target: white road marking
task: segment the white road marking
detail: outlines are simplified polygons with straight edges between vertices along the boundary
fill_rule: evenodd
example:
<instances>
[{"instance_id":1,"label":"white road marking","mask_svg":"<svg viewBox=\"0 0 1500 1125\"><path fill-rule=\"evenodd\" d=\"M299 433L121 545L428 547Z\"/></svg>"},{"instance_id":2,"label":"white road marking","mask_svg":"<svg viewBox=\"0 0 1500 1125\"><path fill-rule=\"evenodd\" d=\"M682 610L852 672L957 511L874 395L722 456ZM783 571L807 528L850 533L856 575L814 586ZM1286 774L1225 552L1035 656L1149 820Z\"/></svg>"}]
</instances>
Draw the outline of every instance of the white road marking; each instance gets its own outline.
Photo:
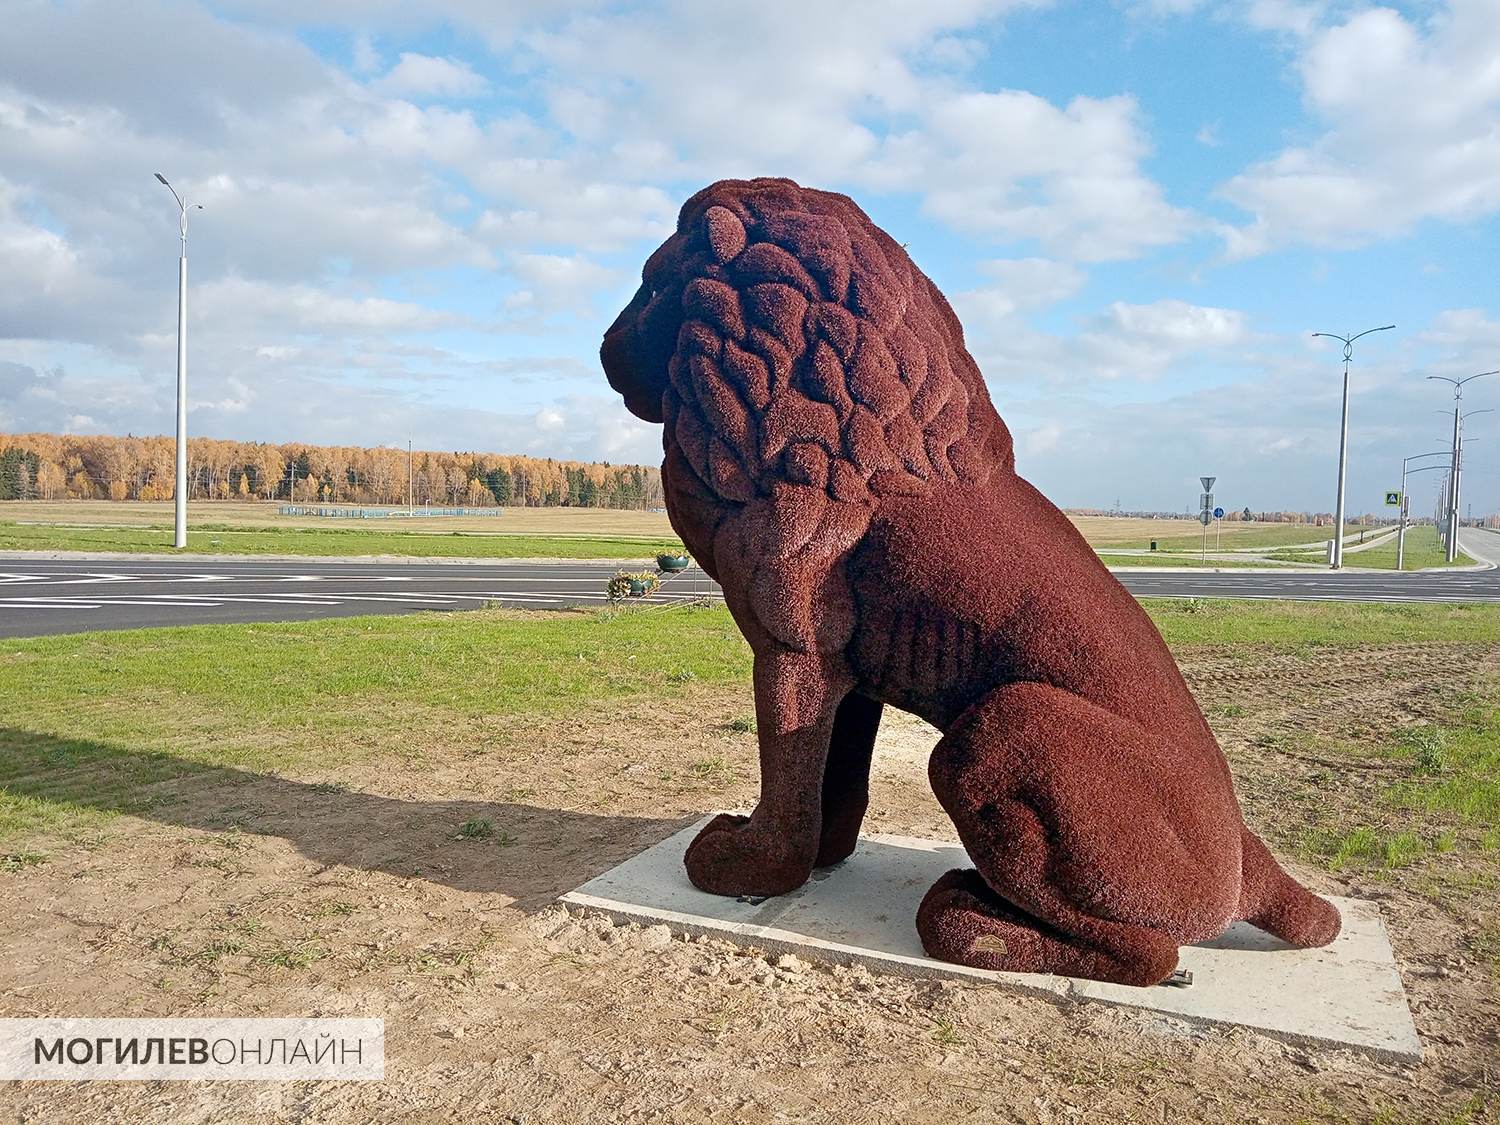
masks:
<instances>
[{"instance_id":1,"label":"white road marking","mask_svg":"<svg viewBox=\"0 0 1500 1125\"><path fill-rule=\"evenodd\" d=\"M570 602L578 600L608 601L606 594L573 595L566 597L545 593L503 590L468 594L359 594L320 591L316 594L220 594L204 595L166 594L151 596L77 598L65 595L12 598L0 602L0 608L29 609L66 609L99 608L106 606L150 606L184 609L217 608L227 604L260 604L330 606L353 602L375 602L406 605L450 605L458 601ZM696 600L699 594L666 592L654 596L653 604Z\"/></svg>"},{"instance_id":2,"label":"white road marking","mask_svg":"<svg viewBox=\"0 0 1500 1125\"><path fill-rule=\"evenodd\" d=\"M0 608L31 609L56 609L67 610L72 609L76 610L97 609L102 607L96 603L76 603L72 604L64 603L48 605L39 605L23 603L0 601Z\"/></svg>"}]
</instances>

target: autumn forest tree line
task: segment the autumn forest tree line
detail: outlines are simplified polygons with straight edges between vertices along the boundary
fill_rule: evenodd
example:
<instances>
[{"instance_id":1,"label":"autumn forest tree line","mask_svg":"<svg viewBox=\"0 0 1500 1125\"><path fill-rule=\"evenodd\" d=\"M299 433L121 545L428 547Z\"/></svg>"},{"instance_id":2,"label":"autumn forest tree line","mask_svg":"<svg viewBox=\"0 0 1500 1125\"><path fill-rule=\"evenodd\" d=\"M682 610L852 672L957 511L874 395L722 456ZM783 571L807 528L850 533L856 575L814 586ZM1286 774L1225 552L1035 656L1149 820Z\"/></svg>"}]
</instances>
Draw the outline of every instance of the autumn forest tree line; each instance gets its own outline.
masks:
<instances>
[{"instance_id":1,"label":"autumn forest tree line","mask_svg":"<svg viewBox=\"0 0 1500 1125\"><path fill-rule=\"evenodd\" d=\"M320 446L301 443L256 443L196 438L189 441L188 464L189 498L373 504L432 504L472 506L564 506L633 509L656 507L663 503L659 468L648 466L581 462L488 453L415 451L385 447ZM87 436L31 433L0 435L0 499L58 499L169 500L174 494L175 444L173 437Z\"/></svg>"}]
</instances>

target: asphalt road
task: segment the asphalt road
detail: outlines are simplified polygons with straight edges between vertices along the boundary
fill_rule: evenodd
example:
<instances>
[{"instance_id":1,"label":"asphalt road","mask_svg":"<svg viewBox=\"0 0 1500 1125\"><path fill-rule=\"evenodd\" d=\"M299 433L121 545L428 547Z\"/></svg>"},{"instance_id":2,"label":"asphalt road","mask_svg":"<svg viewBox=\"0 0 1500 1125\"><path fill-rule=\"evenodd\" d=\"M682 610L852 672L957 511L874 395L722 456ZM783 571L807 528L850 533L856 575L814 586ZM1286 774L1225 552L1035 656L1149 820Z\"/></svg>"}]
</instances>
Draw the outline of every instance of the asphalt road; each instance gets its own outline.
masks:
<instances>
[{"instance_id":1,"label":"asphalt road","mask_svg":"<svg viewBox=\"0 0 1500 1125\"><path fill-rule=\"evenodd\" d=\"M335 616L474 608L487 603L546 609L603 604L605 582L619 565L611 562L493 563L376 562L318 559L279 561L203 557L179 560L0 558L0 636L21 636L168 625L297 620ZM1500 570L1396 574L1374 571L1254 573L1140 572L1124 569L1117 576L1137 596L1376 601L1500 601ZM717 586L694 567L668 583L652 601L683 601L717 593ZM1500 534L1467 530L1489 558L1500 564Z\"/></svg>"},{"instance_id":2,"label":"asphalt road","mask_svg":"<svg viewBox=\"0 0 1500 1125\"><path fill-rule=\"evenodd\" d=\"M182 561L0 559L0 637L185 624L284 621L339 616L473 608L498 603L509 607L551 609L606 603L605 582L620 566L612 562L496 563L369 562L321 559L270 561L206 557ZM655 594L652 601L680 601L717 593L717 586L695 567Z\"/></svg>"}]
</instances>

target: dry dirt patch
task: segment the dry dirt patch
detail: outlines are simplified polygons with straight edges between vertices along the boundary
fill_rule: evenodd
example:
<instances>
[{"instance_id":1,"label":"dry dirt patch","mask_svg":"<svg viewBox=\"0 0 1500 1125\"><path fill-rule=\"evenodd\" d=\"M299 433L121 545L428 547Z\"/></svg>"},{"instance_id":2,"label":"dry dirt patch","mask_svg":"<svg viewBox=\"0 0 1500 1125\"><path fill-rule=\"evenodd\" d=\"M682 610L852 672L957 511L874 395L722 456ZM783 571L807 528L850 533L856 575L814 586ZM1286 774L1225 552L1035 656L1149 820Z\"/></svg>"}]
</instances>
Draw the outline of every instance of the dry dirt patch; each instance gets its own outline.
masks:
<instances>
[{"instance_id":1,"label":"dry dirt patch","mask_svg":"<svg viewBox=\"0 0 1500 1125\"><path fill-rule=\"evenodd\" d=\"M1086 1005L1065 1008L971 984L910 981L787 959L557 911L552 899L713 808L753 803L757 773L747 691L707 687L672 702L634 701L479 735L461 720L410 733L417 752L371 768L292 778L228 770L169 783L146 814L111 821L94 840L50 847L49 861L0 874L0 1012L6 1015L384 1015L389 1073L384 1084L0 1086L0 1118L175 1121L296 1120L1037 1121L1493 1120L1499 1010L1492 974L1468 944L1487 900L1432 881L1426 868L1334 874L1303 864L1297 870L1319 891L1380 897L1430 1058L1415 1072L1379 1065L1352 1054L1300 1050L1251 1034L1196 1030L1155 1015ZM1232 760L1250 821L1292 860L1319 818L1376 810L1387 763L1349 755L1375 733L1436 718L1500 665L1500 651L1417 645L1328 653L1187 651L1182 663ZM869 830L952 836L925 783L925 756L936 734L906 716L891 716L881 737Z\"/></svg>"}]
</instances>

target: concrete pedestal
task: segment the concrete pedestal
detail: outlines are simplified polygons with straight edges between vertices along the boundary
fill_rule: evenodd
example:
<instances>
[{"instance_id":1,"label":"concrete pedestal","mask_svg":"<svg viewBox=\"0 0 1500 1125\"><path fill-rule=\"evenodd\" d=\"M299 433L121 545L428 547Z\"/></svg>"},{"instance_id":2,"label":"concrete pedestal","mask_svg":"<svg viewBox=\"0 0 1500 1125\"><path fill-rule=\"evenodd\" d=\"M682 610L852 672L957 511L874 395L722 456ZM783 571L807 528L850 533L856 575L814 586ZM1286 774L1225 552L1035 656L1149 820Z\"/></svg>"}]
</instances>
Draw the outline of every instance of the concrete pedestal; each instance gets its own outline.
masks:
<instances>
[{"instance_id":1,"label":"concrete pedestal","mask_svg":"<svg viewBox=\"0 0 1500 1125\"><path fill-rule=\"evenodd\" d=\"M1246 924L1238 924L1214 941L1181 949L1180 967L1193 973L1192 985L1137 988L1037 974L997 973L942 962L925 956L913 923L917 906L930 885L950 868L972 866L960 844L893 836L863 836L854 855L837 867L821 872L796 892L755 903L705 894L689 884L682 862L683 852L706 818L563 896L563 903L645 923L664 923L679 932L701 933L770 950L787 950L812 961L859 962L873 969L912 975L983 980L1008 989L1061 999L1091 1000L1152 1010L1198 1024L1245 1027L1293 1042L1357 1049L1392 1061L1419 1062L1421 1049L1383 923L1373 903L1334 898L1344 920L1340 937L1325 949L1297 950Z\"/></svg>"}]
</instances>

